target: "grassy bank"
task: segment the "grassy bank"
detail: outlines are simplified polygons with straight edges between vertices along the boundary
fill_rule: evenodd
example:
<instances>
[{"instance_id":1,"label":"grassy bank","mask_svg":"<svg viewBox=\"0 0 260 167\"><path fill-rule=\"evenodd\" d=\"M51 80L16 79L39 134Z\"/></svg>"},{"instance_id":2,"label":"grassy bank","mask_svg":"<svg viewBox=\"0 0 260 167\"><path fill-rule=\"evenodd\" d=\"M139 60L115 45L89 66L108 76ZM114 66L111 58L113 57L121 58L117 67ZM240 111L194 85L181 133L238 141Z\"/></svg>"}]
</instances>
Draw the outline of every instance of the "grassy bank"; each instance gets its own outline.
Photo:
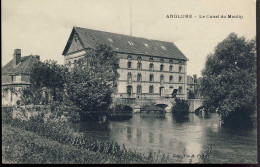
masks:
<instances>
[{"instance_id":1,"label":"grassy bank","mask_svg":"<svg viewBox=\"0 0 260 167\"><path fill-rule=\"evenodd\" d=\"M5 163L165 163L168 161L165 156L146 156L142 154L120 146L114 142L95 138L91 136L87 137L82 136L81 133L75 132L65 124L61 123L56 123L50 122L44 123L37 119L32 119L28 121L24 121L19 119L3 118L2 126L3 128L3 158Z\"/></svg>"},{"instance_id":2,"label":"grassy bank","mask_svg":"<svg viewBox=\"0 0 260 167\"><path fill-rule=\"evenodd\" d=\"M60 143L51 139L47 139L32 132L26 131L19 128L12 127L11 125L3 124L2 127L2 162L5 163L102 163L117 162L118 160L116 157L109 155L93 152L89 150L84 149L80 149L74 146L66 144L66 145Z\"/></svg>"},{"instance_id":3,"label":"grassy bank","mask_svg":"<svg viewBox=\"0 0 260 167\"><path fill-rule=\"evenodd\" d=\"M3 144L2 149L3 153L2 158L4 163L82 163L176 163L176 160L182 158L182 155L175 155L172 158L159 152L146 156L131 149L127 149L123 146L119 145L115 142L91 136L83 136L83 134L72 129L68 124L60 122L44 122L42 118L40 117L31 118L28 122L20 119L12 119L9 112L2 112L2 128L3 126L2 136Z\"/></svg>"}]
</instances>

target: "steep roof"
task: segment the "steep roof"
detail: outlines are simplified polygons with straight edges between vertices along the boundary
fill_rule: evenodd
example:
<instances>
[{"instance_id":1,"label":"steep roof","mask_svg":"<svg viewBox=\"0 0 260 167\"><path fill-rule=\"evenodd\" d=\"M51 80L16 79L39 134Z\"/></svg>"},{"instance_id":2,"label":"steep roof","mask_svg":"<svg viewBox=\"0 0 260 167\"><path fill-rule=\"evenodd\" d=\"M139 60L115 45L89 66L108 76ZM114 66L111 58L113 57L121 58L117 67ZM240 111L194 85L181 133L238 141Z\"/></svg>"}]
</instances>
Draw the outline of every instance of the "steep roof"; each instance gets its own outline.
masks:
<instances>
[{"instance_id":1,"label":"steep roof","mask_svg":"<svg viewBox=\"0 0 260 167\"><path fill-rule=\"evenodd\" d=\"M182 52L172 43L163 41L146 39L147 38L136 37L125 35L107 32L77 27L74 27L72 31L71 35L63 52L64 56L67 52L71 43L72 34L76 33L84 48L95 48L96 45L101 44L105 44L109 46L116 52L145 55L162 57L167 58L172 58L184 60L188 60Z\"/></svg>"},{"instance_id":2,"label":"steep roof","mask_svg":"<svg viewBox=\"0 0 260 167\"><path fill-rule=\"evenodd\" d=\"M14 59L13 59L2 68L2 74L7 74L11 75L18 74L29 74L30 70L33 66L35 63L39 61L35 56L31 55L29 56L27 56L21 57L21 61L18 65L14 66Z\"/></svg>"}]
</instances>

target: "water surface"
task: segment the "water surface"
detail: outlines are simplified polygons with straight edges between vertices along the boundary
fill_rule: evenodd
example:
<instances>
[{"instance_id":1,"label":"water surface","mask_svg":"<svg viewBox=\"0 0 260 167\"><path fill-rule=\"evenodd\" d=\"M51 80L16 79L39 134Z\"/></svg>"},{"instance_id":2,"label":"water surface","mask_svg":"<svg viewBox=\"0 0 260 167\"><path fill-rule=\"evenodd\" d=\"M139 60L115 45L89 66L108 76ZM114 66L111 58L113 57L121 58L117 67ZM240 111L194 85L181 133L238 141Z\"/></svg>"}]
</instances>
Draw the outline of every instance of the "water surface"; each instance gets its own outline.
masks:
<instances>
[{"instance_id":1,"label":"water surface","mask_svg":"<svg viewBox=\"0 0 260 167\"><path fill-rule=\"evenodd\" d=\"M202 163L203 161L197 156L206 152L211 146L212 150L210 157L206 163L257 163L257 139L256 130L251 131L238 129L228 129L221 126L217 114L201 115L190 114L185 119L174 119L171 113L166 113L164 117L151 117L143 116L140 114L133 114L132 118L128 120L118 121L111 121L104 123L82 122L74 125L75 128L83 132L86 137L91 136L97 137L106 140L111 140L115 141L119 144L124 145L128 148L134 149L138 152L143 153L147 155L151 152L158 152L169 154L173 156L177 154L188 155L194 155L194 157L185 157L181 159L175 159L174 161L180 163Z\"/></svg>"}]
</instances>

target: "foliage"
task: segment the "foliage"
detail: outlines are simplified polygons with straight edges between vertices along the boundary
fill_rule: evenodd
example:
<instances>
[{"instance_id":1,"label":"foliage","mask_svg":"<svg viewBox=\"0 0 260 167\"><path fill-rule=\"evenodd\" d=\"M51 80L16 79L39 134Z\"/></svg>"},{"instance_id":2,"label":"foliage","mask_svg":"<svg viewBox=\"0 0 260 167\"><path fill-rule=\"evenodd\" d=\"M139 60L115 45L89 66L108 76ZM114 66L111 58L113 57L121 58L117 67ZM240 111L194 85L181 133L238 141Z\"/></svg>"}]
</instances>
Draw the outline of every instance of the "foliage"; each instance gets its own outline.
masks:
<instances>
[{"instance_id":1,"label":"foliage","mask_svg":"<svg viewBox=\"0 0 260 167\"><path fill-rule=\"evenodd\" d=\"M173 105L172 110L173 115L178 117L179 116L183 116L188 114L189 112L189 103L188 101L183 99L175 98L175 105Z\"/></svg>"},{"instance_id":2,"label":"foliage","mask_svg":"<svg viewBox=\"0 0 260 167\"><path fill-rule=\"evenodd\" d=\"M58 88L63 88L63 85L65 81L65 77L66 69L64 66L60 65L58 65L56 61L51 60L48 60L43 62L38 61L37 64L36 62L30 72L30 81L35 87L39 87Z\"/></svg>"},{"instance_id":3,"label":"foliage","mask_svg":"<svg viewBox=\"0 0 260 167\"><path fill-rule=\"evenodd\" d=\"M188 99L195 99L195 92L190 90L188 93Z\"/></svg>"},{"instance_id":4,"label":"foliage","mask_svg":"<svg viewBox=\"0 0 260 167\"><path fill-rule=\"evenodd\" d=\"M60 119L62 117L67 118L65 119L69 122L78 122L80 121L80 117L81 109L76 106L71 102L67 100L62 101L64 102L58 103L60 102L55 102L51 103L51 109L52 113L51 116L53 120L53 118Z\"/></svg>"},{"instance_id":5,"label":"foliage","mask_svg":"<svg viewBox=\"0 0 260 167\"><path fill-rule=\"evenodd\" d=\"M92 152L88 150L83 150L71 145L63 145L56 141L44 138L39 135L23 130L9 126L4 125L3 128L3 134L2 138L3 150L2 159L3 157L3 163L96 163L98 162L103 163L107 161L113 161L113 157L108 155L104 154L97 156L96 153Z\"/></svg>"},{"instance_id":6,"label":"foliage","mask_svg":"<svg viewBox=\"0 0 260 167\"><path fill-rule=\"evenodd\" d=\"M47 100L43 99L42 94L42 90L38 88L34 87L27 87L23 89L22 88L21 99L21 103L25 105L34 104L41 104L39 103L45 104Z\"/></svg>"},{"instance_id":7,"label":"foliage","mask_svg":"<svg viewBox=\"0 0 260 167\"><path fill-rule=\"evenodd\" d=\"M203 79L202 80L202 94L204 97L204 106L207 111L212 112L216 111L220 115L222 120L224 124L228 124L236 126L248 126L252 125L252 121L251 117L256 111L256 51L255 40L248 41L243 37L238 37L236 34L232 33L229 36L217 45L213 54L209 54L207 58L205 68L202 72Z\"/></svg>"},{"instance_id":8,"label":"foliage","mask_svg":"<svg viewBox=\"0 0 260 167\"><path fill-rule=\"evenodd\" d=\"M111 48L104 45L99 45L94 49L89 51L84 57L80 59L76 62L68 75L66 83L66 92L70 100L86 114L92 111L106 111L109 107L112 101L111 95L116 91L117 81L119 75L117 72L119 65L119 61L116 55Z\"/></svg>"},{"instance_id":9,"label":"foliage","mask_svg":"<svg viewBox=\"0 0 260 167\"><path fill-rule=\"evenodd\" d=\"M58 65L56 61L50 60L46 60L48 61L40 62L40 61L34 64L34 65L30 71L30 81L32 85L29 89L31 88L31 91L37 90L35 89L41 90L44 88L50 91L54 97L55 102L56 101L62 101L64 89L65 79L67 71L66 67L62 65Z\"/></svg>"}]
</instances>

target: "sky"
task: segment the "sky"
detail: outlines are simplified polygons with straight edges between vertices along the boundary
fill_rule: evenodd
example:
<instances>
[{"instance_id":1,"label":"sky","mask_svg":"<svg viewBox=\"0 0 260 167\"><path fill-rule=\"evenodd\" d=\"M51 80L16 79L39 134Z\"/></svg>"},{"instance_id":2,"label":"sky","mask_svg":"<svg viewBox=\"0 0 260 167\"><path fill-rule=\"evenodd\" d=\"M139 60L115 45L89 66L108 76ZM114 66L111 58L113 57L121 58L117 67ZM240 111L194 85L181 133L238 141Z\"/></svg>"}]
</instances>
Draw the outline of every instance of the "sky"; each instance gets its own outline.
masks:
<instances>
[{"instance_id":1,"label":"sky","mask_svg":"<svg viewBox=\"0 0 260 167\"><path fill-rule=\"evenodd\" d=\"M131 0L132 26L132 34L133 36L172 42L180 49L189 60L187 64L187 74L191 75L196 74L201 77L201 71L204 67L207 55L214 52L215 46L224 39L233 31L240 36L245 36L247 40L256 37L256 0ZM73 27L74 26L104 31L122 34L130 35L130 0L2 0L1 10L2 14L2 66L12 60L14 49L20 48L23 56L32 55L40 55L41 60L56 60L59 64L63 64L64 60L62 54ZM239 15L244 18L199 18L200 14L201 16L222 15ZM168 15L192 15L193 18L166 18Z\"/></svg>"}]
</instances>

